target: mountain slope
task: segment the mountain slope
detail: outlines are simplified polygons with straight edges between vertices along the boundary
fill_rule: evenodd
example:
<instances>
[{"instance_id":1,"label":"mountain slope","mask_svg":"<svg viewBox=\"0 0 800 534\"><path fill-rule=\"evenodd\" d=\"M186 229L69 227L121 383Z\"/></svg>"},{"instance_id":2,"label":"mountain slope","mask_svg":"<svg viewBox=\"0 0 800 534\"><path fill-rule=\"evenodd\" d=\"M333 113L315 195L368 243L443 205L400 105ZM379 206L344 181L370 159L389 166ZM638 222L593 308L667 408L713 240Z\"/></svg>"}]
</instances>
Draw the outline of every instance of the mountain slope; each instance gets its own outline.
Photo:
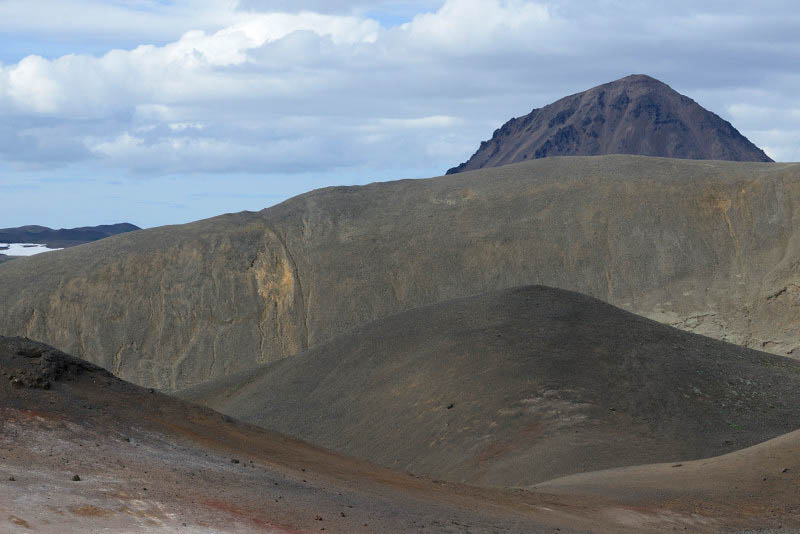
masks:
<instances>
[{"instance_id":1,"label":"mountain slope","mask_svg":"<svg viewBox=\"0 0 800 534\"><path fill-rule=\"evenodd\" d=\"M654 501L660 502L660 517L664 518L674 514L674 528L693 529L690 525L680 525L685 514L705 515L731 518L725 530L720 525L706 524L718 531L755 532L747 529L750 522L741 514L761 517L758 532L795 533L800 525L800 501L797 497L800 476L800 430L758 445L722 456L698 461L639 466L569 476L536 485L532 489L558 495L594 495L612 499L636 510L606 510L597 516L600 521L614 516L629 523L639 523L642 528L653 527L653 517L646 513Z\"/></svg>"},{"instance_id":2,"label":"mountain slope","mask_svg":"<svg viewBox=\"0 0 800 534\"><path fill-rule=\"evenodd\" d=\"M634 315L581 294L532 285L419 308L379 320L294 357L190 389L180 395L243 420L346 454L417 474L480 485L524 486L572 473L629 465L709 457L749 446L800 427L800 362L754 351L680 331Z\"/></svg>"},{"instance_id":3,"label":"mountain slope","mask_svg":"<svg viewBox=\"0 0 800 534\"><path fill-rule=\"evenodd\" d=\"M119 224L56 230L46 227L33 225L14 228L8 228L0 229L0 243L31 243L44 244L51 248L61 248L79 245L123 233L140 230L140 228L129 223L119 223Z\"/></svg>"},{"instance_id":4,"label":"mountain slope","mask_svg":"<svg viewBox=\"0 0 800 534\"><path fill-rule=\"evenodd\" d=\"M0 338L0 532L214 532L286 534L324 530L328 532L404 532L424 526L426 532L483 531L550 533L557 527L587 528L588 518L569 517L597 499L563 499L549 511L536 511L545 498L535 493L510 493L434 483L343 457L276 434L233 421L215 412L120 381L105 371L45 345L18 338ZM610 521L604 531L615 531Z\"/></svg>"},{"instance_id":5,"label":"mountain slope","mask_svg":"<svg viewBox=\"0 0 800 534\"><path fill-rule=\"evenodd\" d=\"M427 180L407 180L356 187L327 188L302 195L258 213L231 214L189 224L132 232L73 248L0 264L0 333L27 336L59 346L139 384L166 389L182 388L294 354L374 320L419 306L513 286L539 284L578 291L666 323L747 346L787 355L800 347L800 278L795 267L800 258L800 165L697 161L627 156L552 158Z\"/></svg>"},{"instance_id":6,"label":"mountain slope","mask_svg":"<svg viewBox=\"0 0 800 534\"><path fill-rule=\"evenodd\" d=\"M450 170L448 174L553 156L624 154L691 159L771 162L770 157L739 133L731 124L705 109L689 98L678 93L664 83L645 75L632 75L564 98L522 117L512 119L495 132L490 140L483 142L477 152L466 162Z\"/></svg>"},{"instance_id":7,"label":"mountain slope","mask_svg":"<svg viewBox=\"0 0 800 534\"><path fill-rule=\"evenodd\" d=\"M284 534L317 531L339 533L404 532L494 532L536 534L557 532L654 533L680 528L696 532L714 532L781 525L787 528L800 526L796 496L798 476L797 432L758 447L756 457L746 449L741 456L753 463L740 466L739 477L732 479L727 458L719 470L712 459L702 478L685 479L680 501L669 492L674 481L663 479L655 465L652 480L667 490L663 495L642 492L633 504L629 496L649 480L639 474L614 477L602 496L593 495L591 486L573 493L558 482L553 487L525 491L479 488L418 478L340 456L270 432L240 423L213 412L118 380L105 371L30 340L0 338L0 530L4 532L82 533L87 532L220 532ZM755 479L752 474L760 469L770 477L768 482ZM729 483L750 485L733 490Z\"/></svg>"}]
</instances>

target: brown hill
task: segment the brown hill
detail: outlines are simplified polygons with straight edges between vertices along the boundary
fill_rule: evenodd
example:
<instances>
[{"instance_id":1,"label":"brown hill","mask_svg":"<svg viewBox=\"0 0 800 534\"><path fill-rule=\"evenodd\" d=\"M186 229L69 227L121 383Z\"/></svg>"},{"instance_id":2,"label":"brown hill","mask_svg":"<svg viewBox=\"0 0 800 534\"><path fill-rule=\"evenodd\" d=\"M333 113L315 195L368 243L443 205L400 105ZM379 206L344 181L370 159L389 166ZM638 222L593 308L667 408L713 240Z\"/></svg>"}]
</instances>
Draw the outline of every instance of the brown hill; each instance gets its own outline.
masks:
<instances>
[{"instance_id":1,"label":"brown hill","mask_svg":"<svg viewBox=\"0 0 800 534\"><path fill-rule=\"evenodd\" d=\"M800 343L800 283L796 267L800 257L800 165L699 161L623 156L552 158L427 180L412 180L323 189L306 194L260 212L226 215L186 225L131 232L78 247L0 264L0 333L35 338L64 348L139 384L166 389L181 388L295 354L376 319L419 306L508 287L539 284L573 290L599 298L633 312L703 334L771 352L795 355Z\"/></svg>"},{"instance_id":2,"label":"brown hill","mask_svg":"<svg viewBox=\"0 0 800 534\"><path fill-rule=\"evenodd\" d=\"M476 153L466 162L448 171L449 174L554 156L592 156L610 154L625 154L703 160L722 160L768 162L772 161L766 154L738 132L731 124L659 81L646 75L632 75L564 98L522 117L512 119L496 131L491 139L482 143Z\"/></svg>"},{"instance_id":3,"label":"brown hill","mask_svg":"<svg viewBox=\"0 0 800 534\"><path fill-rule=\"evenodd\" d=\"M319 531L342 533L406 532L603 533L654 533L677 529L695 532L730 532L769 527L800 527L797 509L798 457L796 432L733 457L703 462L702 476L683 477L680 497L674 495L675 480L665 477L661 466L637 468L631 477L614 476L601 497L586 483L584 493L567 490L561 480L549 488L524 491L496 490L421 479L343 457L221 416L217 413L120 381L101 369L29 340L0 338L0 531L57 533L112 532L184 532L289 533ZM666 488L663 494L655 493L647 478ZM631 494L649 489L632 503Z\"/></svg>"},{"instance_id":4,"label":"brown hill","mask_svg":"<svg viewBox=\"0 0 800 534\"><path fill-rule=\"evenodd\" d=\"M426 532L478 531L483 532L551 532L558 527L587 525L587 518L569 518L569 511L597 500L564 499L559 512L535 511L545 499L541 495L489 491L427 481L333 454L279 435L236 422L217 413L119 380L101 369L44 345L19 338L0 338L0 530L4 532L219 532L287 534L301 532L404 532L424 528Z\"/></svg>"},{"instance_id":5,"label":"brown hill","mask_svg":"<svg viewBox=\"0 0 800 534\"><path fill-rule=\"evenodd\" d=\"M570 476L535 485L534 490L561 495L593 495L611 499L626 505L628 509L606 509L597 516L599 522L614 517L623 524L658 528L657 520L651 515L653 501L660 503L659 517L662 521L672 515L672 530L704 530L684 522L685 515L692 514L709 530L720 532L754 532L789 534L800 532L800 500L798 496L800 465L800 431L796 431L750 448L719 457L696 461L631 467ZM741 518L742 513L760 516L762 521L757 530L748 530L749 521ZM731 521L725 526L706 520L707 516L728 517Z\"/></svg>"},{"instance_id":6,"label":"brown hill","mask_svg":"<svg viewBox=\"0 0 800 534\"><path fill-rule=\"evenodd\" d=\"M619 466L703 458L752 445L800 428L800 362L747 349L676 330L577 293L532 285L427 306L382 319L290 358L190 389L180 395L243 420L346 454L417 474L480 485L525 486L564 475Z\"/></svg>"}]
</instances>

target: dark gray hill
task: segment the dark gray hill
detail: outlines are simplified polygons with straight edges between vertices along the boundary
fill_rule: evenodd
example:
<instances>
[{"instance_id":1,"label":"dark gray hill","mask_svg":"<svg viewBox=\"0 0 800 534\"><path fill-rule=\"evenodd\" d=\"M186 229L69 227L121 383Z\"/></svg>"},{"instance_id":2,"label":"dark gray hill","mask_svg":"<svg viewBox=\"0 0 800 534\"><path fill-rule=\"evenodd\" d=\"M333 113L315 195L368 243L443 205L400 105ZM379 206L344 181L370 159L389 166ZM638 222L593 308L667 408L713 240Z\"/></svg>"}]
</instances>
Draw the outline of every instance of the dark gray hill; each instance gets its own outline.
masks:
<instances>
[{"instance_id":1,"label":"dark gray hill","mask_svg":"<svg viewBox=\"0 0 800 534\"><path fill-rule=\"evenodd\" d=\"M746 349L670 328L577 293L538 286L510 289L418 308L371 323L296 356L188 390L180 395L238 418L331 449L412 473L478 484L522 486L573 473L621 466L718 456L800 428L800 362Z\"/></svg>"},{"instance_id":2,"label":"dark gray hill","mask_svg":"<svg viewBox=\"0 0 800 534\"><path fill-rule=\"evenodd\" d=\"M118 224L55 230L47 227L32 225L14 228L0 229L0 243L33 243L44 244L51 248L64 248L94 241L118 234L139 230L140 228L129 223L120 223Z\"/></svg>"},{"instance_id":3,"label":"dark gray hill","mask_svg":"<svg viewBox=\"0 0 800 534\"><path fill-rule=\"evenodd\" d=\"M0 264L0 334L24 335L55 345L100 365L129 380L152 387L175 390L294 354L374 320L419 306L508 287L537 284L575 290L660 321L725 340L781 354L794 353L800 345L800 277L800 165L699 161L622 156L552 158L427 180L411 180L324 189L305 194L258 213L230 214L190 224L131 232L73 248Z\"/></svg>"},{"instance_id":4,"label":"dark gray hill","mask_svg":"<svg viewBox=\"0 0 800 534\"><path fill-rule=\"evenodd\" d=\"M742 135L729 123L663 83L646 75L632 75L564 98L522 117L512 119L496 131L491 139L482 143L476 153L466 162L450 170L448 174L553 156L626 154L690 159L771 162L766 154Z\"/></svg>"}]
</instances>

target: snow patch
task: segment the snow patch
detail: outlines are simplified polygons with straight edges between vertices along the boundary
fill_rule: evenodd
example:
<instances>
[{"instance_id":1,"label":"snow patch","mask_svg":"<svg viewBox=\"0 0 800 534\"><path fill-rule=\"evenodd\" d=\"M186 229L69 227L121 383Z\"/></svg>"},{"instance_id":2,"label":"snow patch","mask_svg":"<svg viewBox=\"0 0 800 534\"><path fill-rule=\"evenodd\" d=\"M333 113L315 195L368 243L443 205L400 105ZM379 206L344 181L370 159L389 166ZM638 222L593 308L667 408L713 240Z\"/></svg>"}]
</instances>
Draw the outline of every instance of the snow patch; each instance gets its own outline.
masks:
<instances>
[{"instance_id":1,"label":"snow patch","mask_svg":"<svg viewBox=\"0 0 800 534\"><path fill-rule=\"evenodd\" d=\"M46 244L23 243L0 243L0 254L11 256L30 256L55 250L63 250L60 248L48 248Z\"/></svg>"}]
</instances>

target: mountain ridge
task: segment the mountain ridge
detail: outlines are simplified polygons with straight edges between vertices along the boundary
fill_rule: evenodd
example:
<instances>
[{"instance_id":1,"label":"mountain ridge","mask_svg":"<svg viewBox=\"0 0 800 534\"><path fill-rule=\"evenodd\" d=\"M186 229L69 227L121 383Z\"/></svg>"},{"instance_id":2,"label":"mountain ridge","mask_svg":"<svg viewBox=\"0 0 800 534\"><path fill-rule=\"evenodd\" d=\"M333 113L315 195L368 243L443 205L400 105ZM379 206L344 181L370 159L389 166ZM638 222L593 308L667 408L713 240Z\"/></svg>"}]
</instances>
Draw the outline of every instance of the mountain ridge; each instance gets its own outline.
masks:
<instances>
[{"instance_id":1,"label":"mountain ridge","mask_svg":"<svg viewBox=\"0 0 800 534\"><path fill-rule=\"evenodd\" d=\"M81 227L66 229L57 229L36 225L29 225L12 228L0 228L0 243L36 243L46 245L50 248L64 248L94 241L108 237L142 229L130 223L119 223L115 224Z\"/></svg>"},{"instance_id":2,"label":"mountain ridge","mask_svg":"<svg viewBox=\"0 0 800 534\"><path fill-rule=\"evenodd\" d=\"M615 155L611 156L550 158L425 180L410 180L316 190L256 213L229 214L185 225L156 228L119 235L78 247L0 264L0 333L33 337L92 361L135 383L169 390L180 389L260 364L285 358L366 323L411 308L506 287L539 284L577 291L680 328L778 354L798 354L798 280L793 266L800 255L800 165L686 160Z\"/></svg>"}]
</instances>

